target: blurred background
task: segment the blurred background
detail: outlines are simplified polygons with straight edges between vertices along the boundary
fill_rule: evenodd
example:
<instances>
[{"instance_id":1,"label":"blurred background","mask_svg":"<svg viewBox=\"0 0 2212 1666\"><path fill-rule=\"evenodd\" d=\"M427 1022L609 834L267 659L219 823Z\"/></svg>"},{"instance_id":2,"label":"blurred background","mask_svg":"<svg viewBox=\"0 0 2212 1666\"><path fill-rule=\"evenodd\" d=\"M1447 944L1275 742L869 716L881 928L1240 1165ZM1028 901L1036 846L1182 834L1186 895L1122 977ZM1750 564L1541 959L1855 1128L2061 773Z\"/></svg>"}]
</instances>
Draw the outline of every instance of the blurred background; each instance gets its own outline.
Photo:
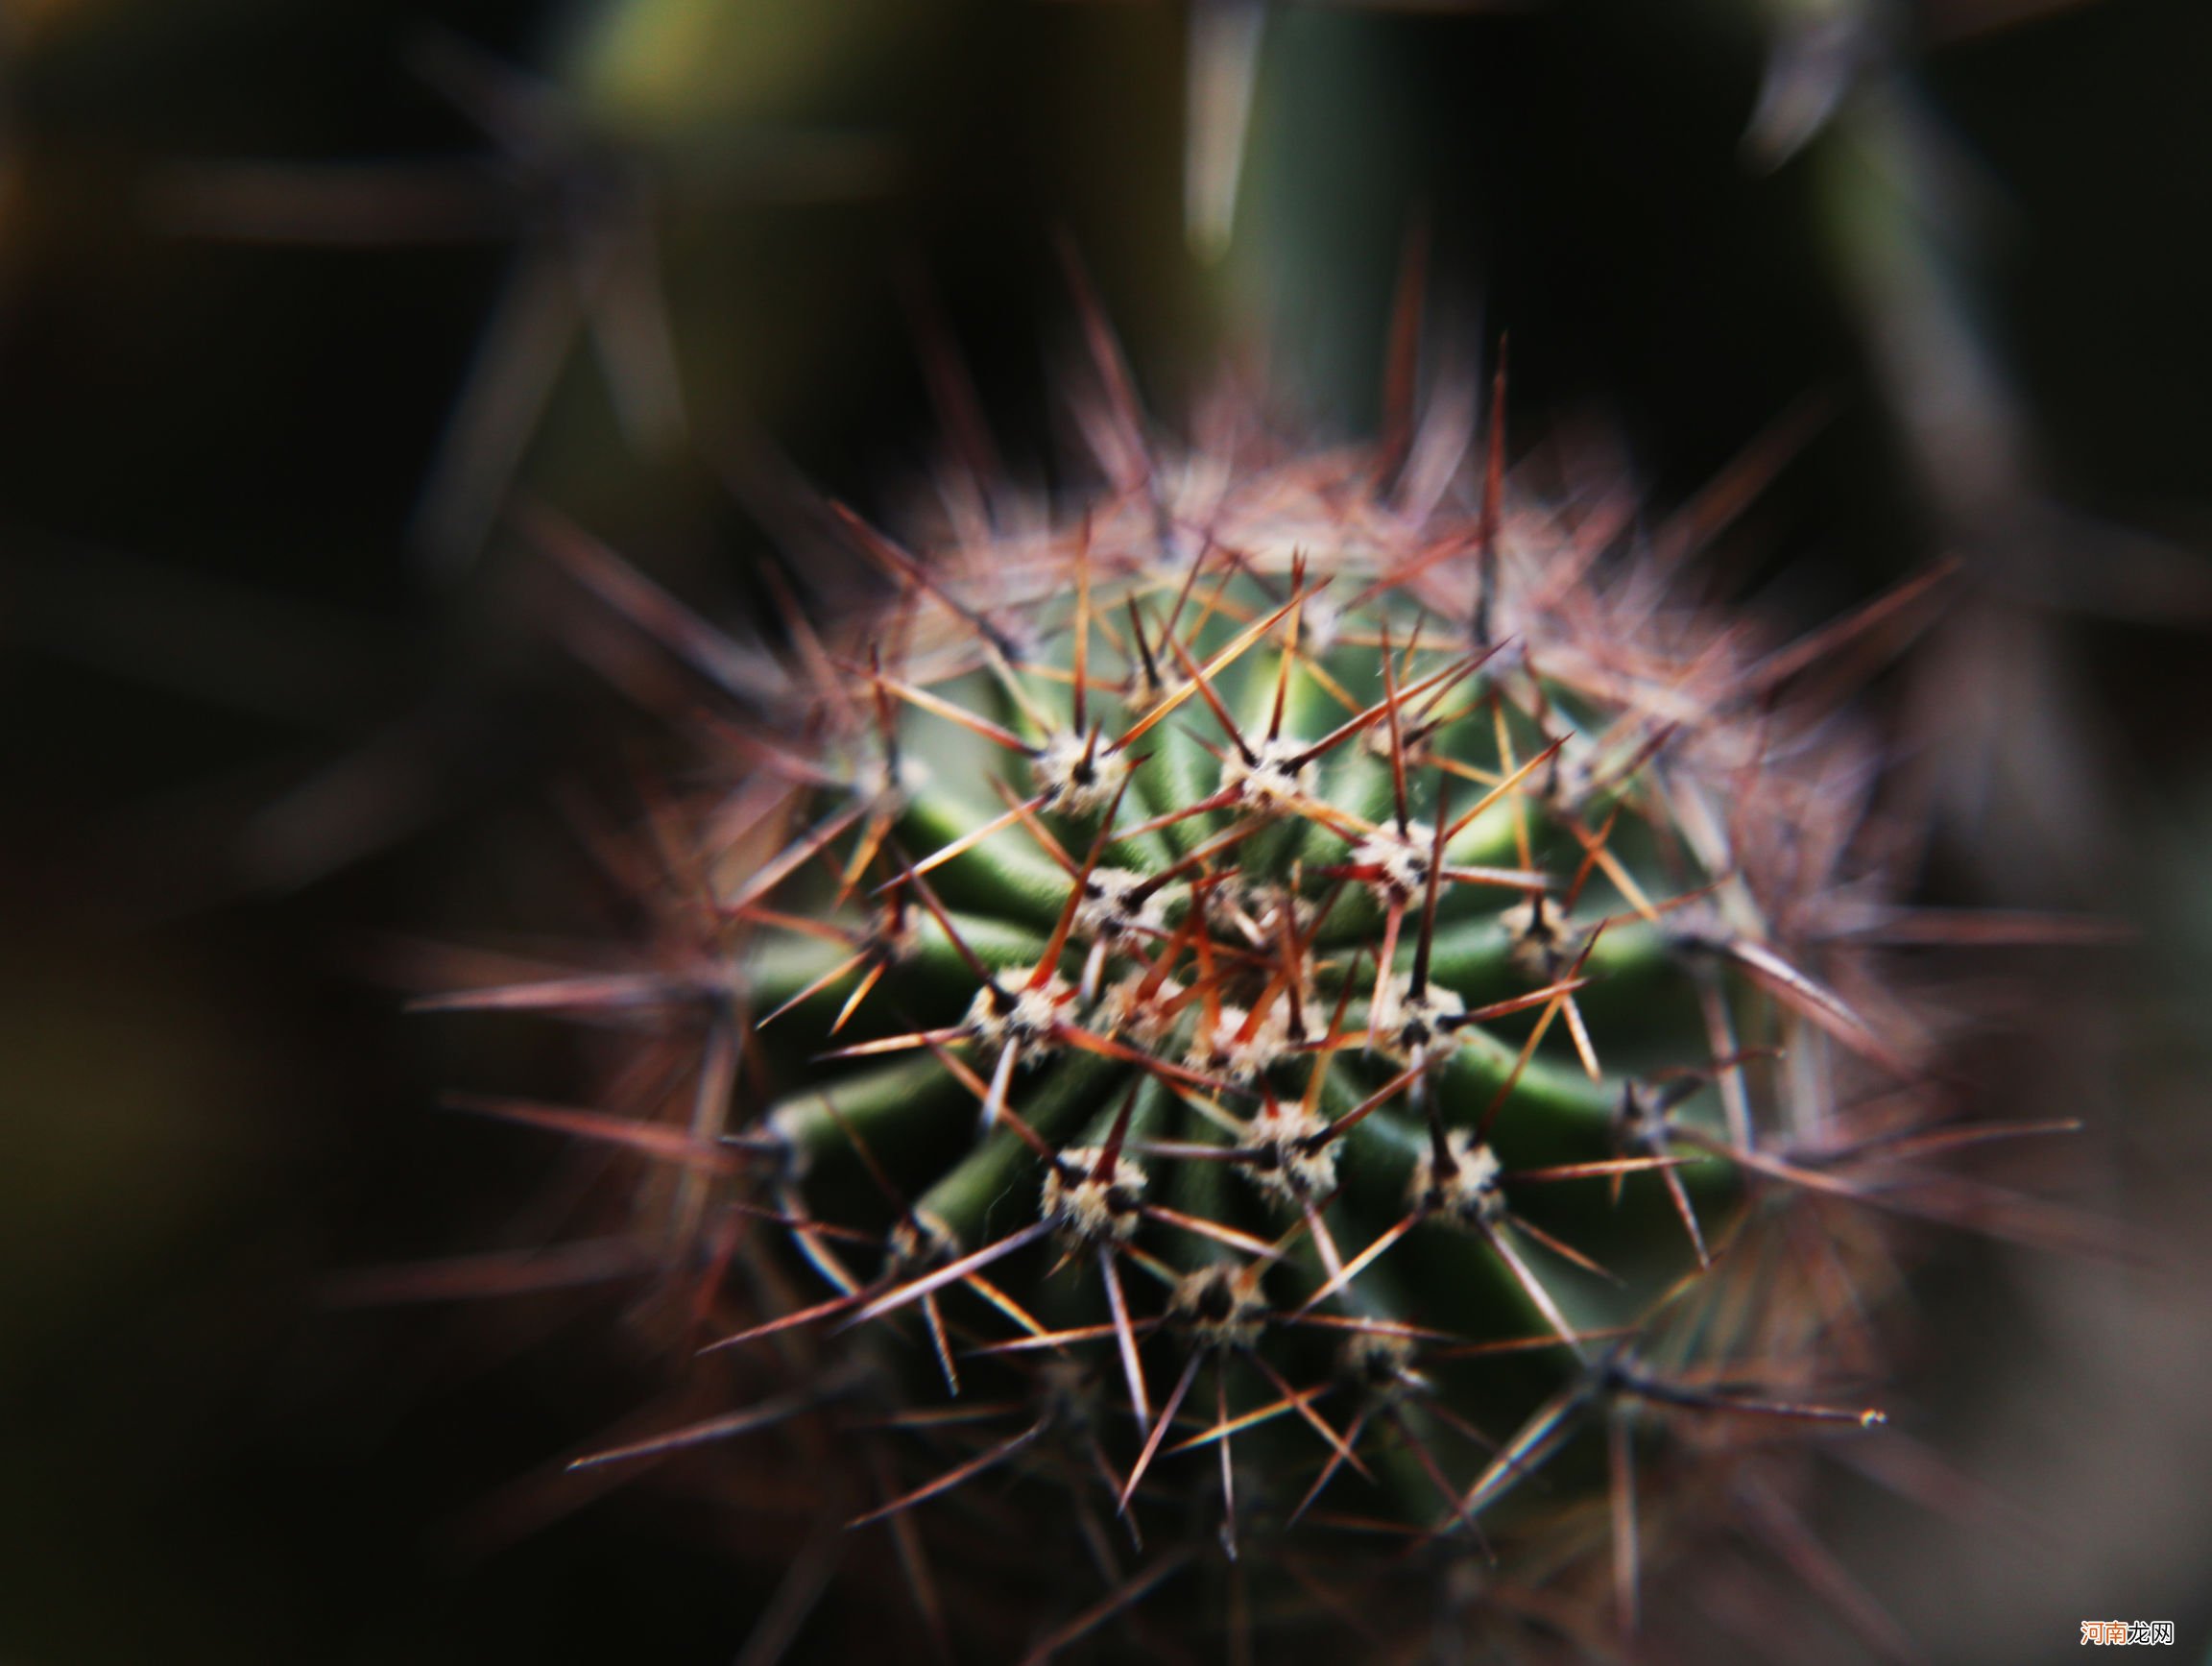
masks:
<instances>
[{"instance_id":1,"label":"blurred background","mask_svg":"<svg viewBox=\"0 0 2212 1666\"><path fill-rule=\"evenodd\" d=\"M1942 559L1959 564L1949 611L1875 695L1932 834L1919 890L1931 902L2092 911L2136 929L2126 947L1983 950L1929 965L2032 1026L1977 1047L1993 1110L2089 1123L2036 1182L2129 1226L2149 1253L2123 1266L1932 1236L1897 1417L1958 1474L1914 1471L1915 1502L1844 1476L1821 1525L1841 1560L1935 1661L2071 1658L2081 1619L2172 1619L2192 1660L2212 1635L2212 1236L2207 1006L2212 976L2212 12L2198 0L1532 0L1494 8L1241 0L5 0L0 5L0 1658L11 1662L733 1659L760 1601L697 1510L622 1495L547 1522L509 1484L641 1402L652 1366L608 1344L621 1295L551 1291L494 1304L377 1303L364 1268L524 1243L550 1169L533 1142L439 1114L448 1085L560 1086L565 1059L400 1012L433 944L622 926L577 840L576 803L633 809L653 738L574 650L575 598L505 519L517 500L558 506L712 616L753 613L798 479L896 522L944 444L928 362L956 354L1010 469L1047 486L1070 448L1058 384L1078 334L1056 238L1076 249L1165 425L1232 365L1323 437L1371 430L1407 237L1427 236L1432 352L1484 365L1509 333L1514 451L1606 456L1666 512L1738 477L1763 482L1710 552L1718 584L1808 624ZM1714 1658L1863 1659L1843 1627L1714 1600Z\"/></svg>"}]
</instances>

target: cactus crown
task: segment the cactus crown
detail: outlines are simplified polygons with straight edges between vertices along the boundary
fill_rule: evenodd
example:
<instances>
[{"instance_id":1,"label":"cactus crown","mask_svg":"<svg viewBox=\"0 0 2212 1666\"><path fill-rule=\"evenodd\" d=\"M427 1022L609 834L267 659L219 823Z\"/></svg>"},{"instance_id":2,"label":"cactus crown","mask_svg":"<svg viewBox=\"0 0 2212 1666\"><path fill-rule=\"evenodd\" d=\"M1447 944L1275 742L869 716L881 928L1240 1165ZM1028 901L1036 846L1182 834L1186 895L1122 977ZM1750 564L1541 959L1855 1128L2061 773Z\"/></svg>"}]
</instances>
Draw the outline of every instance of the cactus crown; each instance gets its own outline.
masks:
<instances>
[{"instance_id":1,"label":"cactus crown","mask_svg":"<svg viewBox=\"0 0 2212 1666\"><path fill-rule=\"evenodd\" d=\"M1153 456L1141 424L1104 414L1092 426L1111 486L1070 515L965 514L917 552L846 517L890 593L824 626L797 622L743 721L701 731L717 781L674 810L684 966L636 976L626 1009L703 1037L693 1088L574 1126L640 1147L662 1181L641 1195L704 1289L705 1351L749 1406L597 1462L774 1428L816 1456L803 1491L890 1540L938 1645L1061 1647L1127 1630L1170 1581L1197 1624L1290 1644L1317 1612L1375 1630L1592 1625L1536 1594L1593 1569L1631 1626L1656 1474L1685 1477L1664 1513L1754 1463L1777 1428L1876 1417L1831 1404L1830 1337L1861 1264L1856 1228L1819 1208L1842 1184L1792 1160L1854 1125L1864 1078L1896 1112L1912 1048L1847 926L1885 887L1853 855L1877 771L1860 735L1783 691L1839 635L1776 651L1733 617L1680 600L1676 558L1635 533L1615 500L1550 509L1505 490L1500 444L1461 456L1445 423L1403 445L1304 453L1235 423L1180 457ZM696 662L696 623L571 533L560 537L580 572ZM1006 1601L946 1606L939 1581L1049 1593L1066 1624L1053 1632ZM1387 1613L1339 1585L1356 1566L1361 1592L1409 1581Z\"/></svg>"}]
</instances>

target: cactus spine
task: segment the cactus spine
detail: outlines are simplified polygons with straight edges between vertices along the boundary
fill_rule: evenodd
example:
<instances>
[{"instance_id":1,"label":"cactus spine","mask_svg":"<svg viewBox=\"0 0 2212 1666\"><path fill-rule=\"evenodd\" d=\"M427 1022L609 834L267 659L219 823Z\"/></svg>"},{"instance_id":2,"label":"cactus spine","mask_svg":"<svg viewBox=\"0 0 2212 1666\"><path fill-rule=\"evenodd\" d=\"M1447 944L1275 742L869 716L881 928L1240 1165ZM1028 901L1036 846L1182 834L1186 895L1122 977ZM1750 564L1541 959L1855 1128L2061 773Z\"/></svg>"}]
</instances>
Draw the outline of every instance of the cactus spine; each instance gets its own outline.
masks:
<instances>
[{"instance_id":1,"label":"cactus spine","mask_svg":"<svg viewBox=\"0 0 2212 1666\"><path fill-rule=\"evenodd\" d=\"M1235 421L1180 455L1156 454L1130 406L1110 401L1086 423L1110 486L1059 515L955 490L968 513L910 549L847 515L843 531L881 578L870 601L794 618L776 652L720 641L574 532L548 533L577 572L684 657L750 690L742 718L699 729L709 779L661 817L680 951L619 987L560 983L474 992L456 1004L619 1009L697 1061L689 1086L562 1124L628 1147L655 1181L639 1191L687 1289L730 1410L590 1463L756 1437L815 1454L795 1490L891 1548L938 1651L980 1657L1185 1639L1297 1652L1313 1621L1448 1651L1502 1630L1527 1644L1635 1628L1641 1572L1714 1496L1741 1517L1776 1433L1880 1420L1838 1383L1863 1374L1853 1286L1874 1272L1845 1147L1868 1114L1912 1115L1918 1044L1851 930L1887 901L1880 865L1858 856L1878 758L1861 734L1792 692L1850 627L1778 649L1737 617L1682 600L1678 560L1632 533L1615 502L1553 510L1506 489L1501 440L1462 455L1442 422L1398 445L1304 452ZM773 1454L743 1461L731 1501L774 1513Z\"/></svg>"}]
</instances>

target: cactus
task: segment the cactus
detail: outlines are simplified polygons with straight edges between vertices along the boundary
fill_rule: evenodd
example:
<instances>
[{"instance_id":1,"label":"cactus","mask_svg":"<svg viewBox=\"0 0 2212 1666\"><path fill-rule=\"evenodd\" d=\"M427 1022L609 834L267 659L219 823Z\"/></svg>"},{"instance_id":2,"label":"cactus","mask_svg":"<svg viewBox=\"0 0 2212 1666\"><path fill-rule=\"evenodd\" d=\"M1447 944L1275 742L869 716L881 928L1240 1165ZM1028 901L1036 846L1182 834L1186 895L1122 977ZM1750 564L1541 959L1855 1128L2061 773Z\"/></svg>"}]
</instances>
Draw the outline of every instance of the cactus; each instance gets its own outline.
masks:
<instances>
[{"instance_id":1,"label":"cactus","mask_svg":"<svg viewBox=\"0 0 2212 1666\"><path fill-rule=\"evenodd\" d=\"M1054 514L976 477L949 483L950 518L908 547L843 510L840 530L878 577L867 598L790 616L776 648L723 637L567 525L541 519L539 535L591 589L743 707L697 730L703 766L660 810L666 933L647 969L466 992L447 1006L552 1009L645 1027L650 1055L595 1112L479 1100L477 1108L617 1145L646 1172L635 1204L684 1292L713 1414L579 1460L595 1470L742 1444L710 1485L761 1517L849 1526L799 1558L774 1614L821 1594L833 1557L902 1572L940 1656L1191 1640L1297 1654L1316 1619L1352 1628L1329 1646L1601 1639L1636 1629L1644 1567L1711 1523L1802 1538L1782 1476L1807 1430L1846 1439L1875 1422L1865 1317L1889 1268L1876 1209L2003 1227L2001 1208L1924 1171L1929 1043L1871 946L1895 911L1871 814L1880 750L1807 684L1915 609L1925 582L1800 641L1778 646L1739 615L1683 599L1684 535L1637 533L1617 495L1552 508L1506 483L1499 382L1483 445L1447 397L1417 424L1399 397L1380 444L1304 450L1220 410L1188 450L1156 449L1103 330L1093 330L1107 396L1081 415L1107 486Z\"/></svg>"}]
</instances>

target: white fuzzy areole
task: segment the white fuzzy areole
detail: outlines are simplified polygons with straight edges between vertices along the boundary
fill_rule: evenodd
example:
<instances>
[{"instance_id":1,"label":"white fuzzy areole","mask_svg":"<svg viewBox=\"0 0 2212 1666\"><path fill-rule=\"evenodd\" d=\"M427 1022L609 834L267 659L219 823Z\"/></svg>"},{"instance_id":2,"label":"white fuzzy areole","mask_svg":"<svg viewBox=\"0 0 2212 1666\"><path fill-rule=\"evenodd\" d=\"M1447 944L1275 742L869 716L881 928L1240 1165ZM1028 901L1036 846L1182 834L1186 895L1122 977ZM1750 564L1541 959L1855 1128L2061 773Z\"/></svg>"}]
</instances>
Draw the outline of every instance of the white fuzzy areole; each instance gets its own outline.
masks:
<instances>
[{"instance_id":1,"label":"white fuzzy areole","mask_svg":"<svg viewBox=\"0 0 2212 1666\"><path fill-rule=\"evenodd\" d=\"M1326 1120L1310 1111L1299 1101L1268 1103L1248 1124L1245 1147L1263 1160L1240 1165L1240 1171L1268 1199L1295 1210L1313 1199L1327 1195L1335 1188L1338 1147L1334 1141L1310 1146L1306 1144L1327 1127Z\"/></svg>"},{"instance_id":2,"label":"white fuzzy areole","mask_svg":"<svg viewBox=\"0 0 2212 1666\"><path fill-rule=\"evenodd\" d=\"M1031 762L1032 773L1041 792L1046 795L1046 808L1072 816L1085 816L1104 808L1113 800L1129 772L1129 761L1120 752L1094 738L1065 731L1051 736Z\"/></svg>"},{"instance_id":3,"label":"white fuzzy areole","mask_svg":"<svg viewBox=\"0 0 2212 1666\"><path fill-rule=\"evenodd\" d=\"M1132 897L1147 881L1147 876L1129 869L1102 866L1094 868L1084 882L1084 895L1075 907L1073 934L1086 939L1103 938L1114 945L1156 935L1165 930L1166 902L1163 888L1133 902Z\"/></svg>"},{"instance_id":4,"label":"white fuzzy areole","mask_svg":"<svg viewBox=\"0 0 2212 1666\"><path fill-rule=\"evenodd\" d=\"M1268 1312L1255 1276L1236 1272L1224 1265L1215 1265L1185 1276L1170 1295L1168 1318L1197 1349L1249 1348L1258 1340Z\"/></svg>"},{"instance_id":5,"label":"white fuzzy areole","mask_svg":"<svg viewBox=\"0 0 2212 1666\"><path fill-rule=\"evenodd\" d=\"M1380 906L1406 905L1424 895L1428 884L1434 839L1434 825L1409 820L1406 835L1386 826L1361 841L1352 851L1350 866L1378 869L1377 877L1367 882Z\"/></svg>"},{"instance_id":6,"label":"white fuzzy areole","mask_svg":"<svg viewBox=\"0 0 2212 1666\"><path fill-rule=\"evenodd\" d=\"M1241 754L1233 749L1223 760L1220 781L1221 792L1238 794L1239 808L1249 813L1272 817L1292 812L1300 803L1314 798L1317 781L1316 765L1312 761L1297 762L1310 743L1286 736L1262 740L1251 746L1255 761L1248 764Z\"/></svg>"},{"instance_id":7,"label":"white fuzzy areole","mask_svg":"<svg viewBox=\"0 0 2212 1666\"><path fill-rule=\"evenodd\" d=\"M1382 1000L1369 1014L1368 1026L1371 1049L1403 1061L1418 1049L1426 1049L1431 1057L1448 1052L1458 1045L1457 1029L1449 1026L1465 1014L1465 1002L1458 994L1431 980L1418 998L1411 993L1411 974L1396 975L1383 983Z\"/></svg>"},{"instance_id":8,"label":"white fuzzy areole","mask_svg":"<svg viewBox=\"0 0 2212 1666\"><path fill-rule=\"evenodd\" d=\"M1126 1155L1118 1154L1104 1179L1094 1175L1103 1148L1081 1147L1063 1149L1058 1162L1047 1168L1041 1197L1041 1217L1063 1238L1084 1245L1127 1243L1134 1235L1140 1220L1138 1206L1149 1181L1144 1169Z\"/></svg>"},{"instance_id":9,"label":"white fuzzy areole","mask_svg":"<svg viewBox=\"0 0 2212 1666\"><path fill-rule=\"evenodd\" d=\"M1447 1135L1447 1145L1454 1166L1438 1184L1431 1154L1425 1151L1416 1164L1409 1192L1416 1207L1437 1207L1449 1218L1470 1227L1494 1225L1505 1213L1506 1201L1501 1186L1502 1164L1487 1145L1478 1145L1473 1130L1455 1128Z\"/></svg>"},{"instance_id":10,"label":"white fuzzy areole","mask_svg":"<svg viewBox=\"0 0 2212 1666\"><path fill-rule=\"evenodd\" d=\"M1062 1010L1073 999L1074 989L1055 972L1039 987L1029 987L1033 972L1009 976L996 987L1002 991L1017 975L1021 979L1010 1007L1001 1008L999 995L989 985L978 990L962 1024L966 1033L990 1046L1013 1039L1032 1050L1057 1046L1054 1031Z\"/></svg>"}]
</instances>

